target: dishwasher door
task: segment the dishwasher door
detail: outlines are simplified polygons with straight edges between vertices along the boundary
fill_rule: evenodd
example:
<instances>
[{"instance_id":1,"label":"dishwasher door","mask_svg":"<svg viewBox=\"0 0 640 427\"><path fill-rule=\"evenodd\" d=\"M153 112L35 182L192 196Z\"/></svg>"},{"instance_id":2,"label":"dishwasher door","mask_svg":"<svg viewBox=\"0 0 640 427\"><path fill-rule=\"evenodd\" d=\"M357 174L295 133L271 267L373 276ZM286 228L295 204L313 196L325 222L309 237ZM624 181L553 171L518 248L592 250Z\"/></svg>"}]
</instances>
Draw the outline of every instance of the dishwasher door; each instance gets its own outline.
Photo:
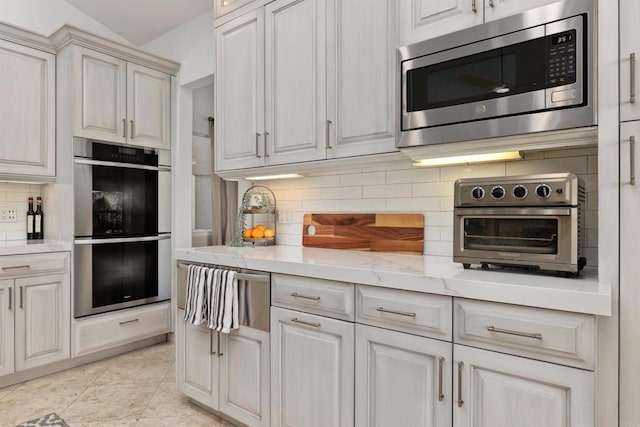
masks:
<instances>
[{"instance_id":1,"label":"dishwasher door","mask_svg":"<svg viewBox=\"0 0 640 427\"><path fill-rule=\"evenodd\" d=\"M234 269L237 273L236 275L238 283L238 310L239 325L268 332L270 331L270 273L265 272L241 269ZM177 306L180 310L185 308L188 263L178 263L177 302ZM214 268L218 268L216 265L207 265L207 267ZM224 270L226 267L219 267Z\"/></svg>"}]
</instances>

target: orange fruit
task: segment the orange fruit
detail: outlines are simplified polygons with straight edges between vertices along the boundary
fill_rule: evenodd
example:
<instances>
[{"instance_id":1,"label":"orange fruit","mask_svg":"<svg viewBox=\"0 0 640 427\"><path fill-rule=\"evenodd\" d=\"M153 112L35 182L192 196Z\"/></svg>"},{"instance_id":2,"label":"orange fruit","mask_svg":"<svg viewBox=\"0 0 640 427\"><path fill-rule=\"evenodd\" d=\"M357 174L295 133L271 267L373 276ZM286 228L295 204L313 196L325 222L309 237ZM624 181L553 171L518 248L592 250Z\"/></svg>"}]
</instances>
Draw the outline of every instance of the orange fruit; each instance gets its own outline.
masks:
<instances>
[{"instance_id":1,"label":"orange fruit","mask_svg":"<svg viewBox=\"0 0 640 427\"><path fill-rule=\"evenodd\" d=\"M255 238L263 238L264 234L264 232L262 229L254 228L251 234L252 237Z\"/></svg>"},{"instance_id":2,"label":"orange fruit","mask_svg":"<svg viewBox=\"0 0 640 427\"><path fill-rule=\"evenodd\" d=\"M253 228L249 228L244 231L244 238L251 238L252 236Z\"/></svg>"},{"instance_id":3,"label":"orange fruit","mask_svg":"<svg viewBox=\"0 0 640 427\"><path fill-rule=\"evenodd\" d=\"M264 226L265 225L259 224L254 227L253 226L254 231L256 229L265 230L266 227Z\"/></svg>"},{"instance_id":4,"label":"orange fruit","mask_svg":"<svg viewBox=\"0 0 640 427\"><path fill-rule=\"evenodd\" d=\"M266 228L264 231L264 237L267 238L273 238L275 234L275 232L274 230L270 228Z\"/></svg>"}]
</instances>

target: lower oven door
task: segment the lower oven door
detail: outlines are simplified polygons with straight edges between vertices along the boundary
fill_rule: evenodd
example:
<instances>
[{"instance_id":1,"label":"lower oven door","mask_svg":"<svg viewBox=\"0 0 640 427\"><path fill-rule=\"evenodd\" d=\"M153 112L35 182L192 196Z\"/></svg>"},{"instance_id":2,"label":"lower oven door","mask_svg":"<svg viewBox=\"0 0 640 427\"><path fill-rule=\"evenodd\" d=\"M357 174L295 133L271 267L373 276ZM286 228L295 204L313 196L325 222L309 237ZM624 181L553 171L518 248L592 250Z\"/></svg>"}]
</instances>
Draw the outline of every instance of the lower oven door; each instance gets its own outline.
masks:
<instances>
[{"instance_id":1,"label":"lower oven door","mask_svg":"<svg viewBox=\"0 0 640 427\"><path fill-rule=\"evenodd\" d=\"M170 267L171 253L170 234L133 238L103 239L79 239L75 240L74 269L74 318L170 299Z\"/></svg>"},{"instance_id":2,"label":"lower oven door","mask_svg":"<svg viewBox=\"0 0 640 427\"><path fill-rule=\"evenodd\" d=\"M509 208L495 209L473 209L457 208L455 212L454 243L454 261L472 264L483 263L529 265L551 270L575 270L578 262L579 237L578 232L578 208L529 208L515 209Z\"/></svg>"}]
</instances>

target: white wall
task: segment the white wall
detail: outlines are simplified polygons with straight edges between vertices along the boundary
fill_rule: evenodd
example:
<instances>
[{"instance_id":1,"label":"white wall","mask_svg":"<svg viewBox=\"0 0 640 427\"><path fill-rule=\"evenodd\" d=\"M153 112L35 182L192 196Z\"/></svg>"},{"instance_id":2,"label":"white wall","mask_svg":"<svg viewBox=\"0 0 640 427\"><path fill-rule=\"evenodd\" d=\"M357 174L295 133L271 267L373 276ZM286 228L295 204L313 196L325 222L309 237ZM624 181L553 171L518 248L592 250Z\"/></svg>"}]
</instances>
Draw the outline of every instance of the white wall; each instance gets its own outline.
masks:
<instances>
[{"instance_id":1,"label":"white wall","mask_svg":"<svg viewBox=\"0 0 640 427\"><path fill-rule=\"evenodd\" d=\"M116 41L131 46L131 43L94 19L62 0L0 0L0 21L48 36L64 25L69 24L82 29Z\"/></svg>"}]
</instances>

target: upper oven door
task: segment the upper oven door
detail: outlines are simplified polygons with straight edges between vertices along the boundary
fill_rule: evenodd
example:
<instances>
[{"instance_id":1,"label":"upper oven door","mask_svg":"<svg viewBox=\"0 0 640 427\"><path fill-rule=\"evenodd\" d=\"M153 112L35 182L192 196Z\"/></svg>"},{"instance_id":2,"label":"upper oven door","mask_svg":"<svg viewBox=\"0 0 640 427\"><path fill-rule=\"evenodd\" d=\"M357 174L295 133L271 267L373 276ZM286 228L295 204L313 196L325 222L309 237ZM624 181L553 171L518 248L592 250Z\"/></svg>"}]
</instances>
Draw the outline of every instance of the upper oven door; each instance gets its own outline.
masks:
<instances>
[{"instance_id":1,"label":"upper oven door","mask_svg":"<svg viewBox=\"0 0 640 427\"><path fill-rule=\"evenodd\" d=\"M170 232L170 171L163 167L117 163L79 158L75 158L74 169L74 191L75 237L107 238L134 236L152 236L162 232Z\"/></svg>"},{"instance_id":2,"label":"upper oven door","mask_svg":"<svg viewBox=\"0 0 640 427\"><path fill-rule=\"evenodd\" d=\"M546 110L552 108L583 104L582 83L578 79L583 56L577 54L582 45L582 16L577 16L546 25L541 25L453 48L408 59L401 63L402 131L473 121ZM456 35L451 35L453 44Z\"/></svg>"}]
</instances>

